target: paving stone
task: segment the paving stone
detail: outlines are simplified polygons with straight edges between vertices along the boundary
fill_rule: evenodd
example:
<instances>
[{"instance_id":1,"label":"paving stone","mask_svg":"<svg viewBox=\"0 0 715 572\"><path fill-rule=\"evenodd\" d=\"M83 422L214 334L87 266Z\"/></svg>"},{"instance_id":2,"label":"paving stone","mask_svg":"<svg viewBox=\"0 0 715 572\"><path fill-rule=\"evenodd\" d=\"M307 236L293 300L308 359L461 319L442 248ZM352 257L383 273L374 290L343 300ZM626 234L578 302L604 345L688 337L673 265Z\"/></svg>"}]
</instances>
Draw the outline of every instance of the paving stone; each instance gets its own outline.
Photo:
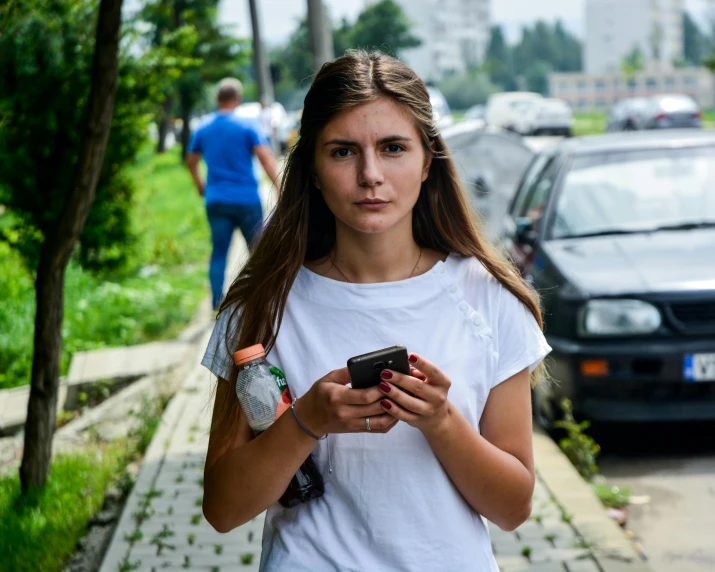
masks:
<instances>
[{"instance_id":1,"label":"paving stone","mask_svg":"<svg viewBox=\"0 0 715 572\"><path fill-rule=\"evenodd\" d=\"M567 561L565 565L568 572L600 572L600 569L596 563L591 557L586 559L577 560L571 561Z\"/></svg>"}]
</instances>

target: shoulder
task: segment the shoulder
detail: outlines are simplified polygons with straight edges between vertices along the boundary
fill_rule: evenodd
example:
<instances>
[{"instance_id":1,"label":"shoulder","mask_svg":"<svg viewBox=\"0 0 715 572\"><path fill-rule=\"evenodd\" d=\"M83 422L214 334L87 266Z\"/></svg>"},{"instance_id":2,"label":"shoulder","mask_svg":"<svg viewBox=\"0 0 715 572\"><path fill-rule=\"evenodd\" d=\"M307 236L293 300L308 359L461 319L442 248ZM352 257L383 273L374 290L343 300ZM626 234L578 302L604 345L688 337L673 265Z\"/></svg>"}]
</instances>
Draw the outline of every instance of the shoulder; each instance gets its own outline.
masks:
<instances>
[{"instance_id":1,"label":"shoulder","mask_svg":"<svg viewBox=\"0 0 715 572\"><path fill-rule=\"evenodd\" d=\"M493 322L507 315L524 310L526 306L504 285L489 271L481 261L474 257L461 257L457 255L450 255L450 269L467 302L485 315Z\"/></svg>"},{"instance_id":2,"label":"shoulder","mask_svg":"<svg viewBox=\"0 0 715 572\"><path fill-rule=\"evenodd\" d=\"M483 294L488 294L492 295L497 294L501 291L502 285L487 269L480 260L474 257L453 254L449 256L448 264L449 270L460 283L465 292L472 292L477 291Z\"/></svg>"},{"instance_id":3,"label":"shoulder","mask_svg":"<svg viewBox=\"0 0 715 572\"><path fill-rule=\"evenodd\" d=\"M205 129L214 123L216 119L217 115L216 113L210 113L199 118L199 122L197 127L196 132L198 132Z\"/></svg>"},{"instance_id":4,"label":"shoulder","mask_svg":"<svg viewBox=\"0 0 715 572\"><path fill-rule=\"evenodd\" d=\"M252 131L256 131L260 129L259 119L239 116L235 114L230 115L230 120L232 124L244 130Z\"/></svg>"}]
</instances>

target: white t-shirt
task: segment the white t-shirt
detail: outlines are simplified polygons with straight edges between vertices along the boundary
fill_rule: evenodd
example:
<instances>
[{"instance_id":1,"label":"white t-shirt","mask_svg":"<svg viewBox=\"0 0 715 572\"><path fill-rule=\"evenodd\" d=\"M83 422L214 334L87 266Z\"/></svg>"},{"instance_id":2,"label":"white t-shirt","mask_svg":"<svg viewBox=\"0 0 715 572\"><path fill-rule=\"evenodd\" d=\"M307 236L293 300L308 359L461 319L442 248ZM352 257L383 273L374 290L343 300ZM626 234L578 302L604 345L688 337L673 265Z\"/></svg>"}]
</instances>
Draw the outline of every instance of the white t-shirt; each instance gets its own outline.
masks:
<instances>
[{"instance_id":1,"label":"white t-shirt","mask_svg":"<svg viewBox=\"0 0 715 572\"><path fill-rule=\"evenodd\" d=\"M394 283L352 284L329 279L302 267L290 292L277 341L266 359L283 370L293 395L299 397L328 372L345 366L349 357L400 344L432 361L448 375L452 382L448 397L476 430L491 388L527 367L532 370L551 351L529 309L493 278L476 259L451 255L424 274ZM313 456L325 482L325 496L295 508L285 509L276 503L268 509L264 530L261 571L315 572L320 571L497 571L485 520L467 504L447 475L420 431L400 421L388 434L337 434L317 443ZM218 376L228 378L232 362L224 341L227 318L218 321L202 363ZM331 454L332 474L328 469L328 446Z\"/></svg>"}]
</instances>

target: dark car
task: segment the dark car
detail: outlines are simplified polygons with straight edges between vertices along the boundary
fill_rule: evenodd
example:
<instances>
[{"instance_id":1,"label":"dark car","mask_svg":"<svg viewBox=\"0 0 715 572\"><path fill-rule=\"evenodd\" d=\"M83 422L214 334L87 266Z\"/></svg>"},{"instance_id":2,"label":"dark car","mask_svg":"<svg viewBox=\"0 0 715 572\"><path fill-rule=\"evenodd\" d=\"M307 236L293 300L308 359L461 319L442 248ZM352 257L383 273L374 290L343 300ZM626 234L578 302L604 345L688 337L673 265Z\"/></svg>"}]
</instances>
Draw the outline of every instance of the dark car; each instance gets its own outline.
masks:
<instances>
[{"instance_id":1,"label":"dark car","mask_svg":"<svg viewBox=\"0 0 715 572\"><path fill-rule=\"evenodd\" d=\"M485 127L482 120L472 120L454 124L442 130L441 133L456 165L460 179L468 192L473 205L485 218L487 236L494 237L498 232L498 226L503 217L523 173L533 158L534 153L517 134L497 128Z\"/></svg>"},{"instance_id":2,"label":"dark car","mask_svg":"<svg viewBox=\"0 0 715 572\"><path fill-rule=\"evenodd\" d=\"M715 420L715 132L675 130L598 136L565 141L538 154L526 172L506 215L503 242L521 271L542 295L547 339L553 349L549 370L556 382L544 384L533 393L536 419L545 424L559 414L557 405L564 396L570 398L580 416L607 421Z\"/></svg>"},{"instance_id":3,"label":"dark car","mask_svg":"<svg viewBox=\"0 0 715 572\"><path fill-rule=\"evenodd\" d=\"M702 128L702 112L697 103L688 95L657 95L649 99L648 105L641 113L642 129L700 128Z\"/></svg>"}]
</instances>

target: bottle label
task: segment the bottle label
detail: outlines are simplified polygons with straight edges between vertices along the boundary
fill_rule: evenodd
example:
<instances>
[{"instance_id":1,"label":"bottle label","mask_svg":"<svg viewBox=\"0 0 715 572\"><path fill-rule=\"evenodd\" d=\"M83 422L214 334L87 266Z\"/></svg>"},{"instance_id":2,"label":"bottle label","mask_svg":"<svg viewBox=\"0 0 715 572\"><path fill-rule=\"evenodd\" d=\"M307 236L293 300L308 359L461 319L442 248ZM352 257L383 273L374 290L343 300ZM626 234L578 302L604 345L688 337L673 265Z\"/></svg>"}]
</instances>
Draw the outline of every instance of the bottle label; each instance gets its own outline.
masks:
<instances>
[{"instance_id":1,"label":"bottle label","mask_svg":"<svg viewBox=\"0 0 715 572\"><path fill-rule=\"evenodd\" d=\"M281 393L287 388L287 384L285 376L281 370L275 366L271 366L269 369L272 374L275 381Z\"/></svg>"}]
</instances>

